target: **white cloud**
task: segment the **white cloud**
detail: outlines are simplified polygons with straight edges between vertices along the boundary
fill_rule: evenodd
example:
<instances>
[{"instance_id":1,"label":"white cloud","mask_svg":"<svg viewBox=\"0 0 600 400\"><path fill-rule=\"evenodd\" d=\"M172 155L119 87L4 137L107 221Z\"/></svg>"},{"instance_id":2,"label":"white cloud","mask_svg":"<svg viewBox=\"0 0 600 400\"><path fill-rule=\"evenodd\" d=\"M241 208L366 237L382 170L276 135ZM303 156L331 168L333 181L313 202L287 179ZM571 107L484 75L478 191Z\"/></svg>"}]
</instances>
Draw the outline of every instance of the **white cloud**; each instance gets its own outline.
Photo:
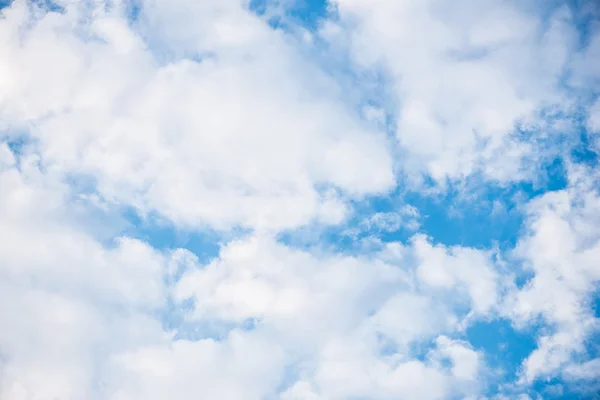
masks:
<instances>
[{"instance_id":1,"label":"white cloud","mask_svg":"<svg viewBox=\"0 0 600 400\"><path fill-rule=\"evenodd\" d=\"M219 342L209 339L192 342L180 340L173 343L141 348L118 356L113 361L114 367L107 389L107 399L121 400L142 398L151 400L172 397L183 399L195 399L200 395L208 399L261 399L273 394L280 380L284 365L283 353L272 343L267 342L267 338L251 334L240 334L232 331L226 342Z\"/></svg>"},{"instance_id":2,"label":"white cloud","mask_svg":"<svg viewBox=\"0 0 600 400\"><path fill-rule=\"evenodd\" d=\"M491 255L470 248L456 247L447 249L442 246L433 246L421 235L413 237L413 244L416 256L418 260L417 276L422 283L432 288L446 289L454 292L458 287L463 289L470 298L472 313L487 314L495 306L499 298L501 286L500 277L491 260Z\"/></svg>"},{"instance_id":3,"label":"white cloud","mask_svg":"<svg viewBox=\"0 0 600 400\"><path fill-rule=\"evenodd\" d=\"M391 111L397 118L397 140L405 151L403 165L409 171L426 173L442 183L446 178L457 179L481 170L490 178L503 181L531 178L531 172L519 163L526 156L534 157L539 150L523 144L512 135L518 122L535 117L538 110L545 106L569 102L559 88L560 79L571 57L576 51L576 33L573 28L569 11L566 7L557 9L547 22L517 3L492 0L447 2L441 1L401 2L393 1L336 0L336 5L340 16L341 34L347 38L341 41L340 34L331 38L332 43L347 46L354 60L363 68L380 67L389 74L396 95ZM324 35L330 38L331 27L325 27ZM507 156L515 160L506 163Z\"/></svg>"},{"instance_id":4,"label":"white cloud","mask_svg":"<svg viewBox=\"0 0 600 400\"><path fill-rule=\"evenodd\" d=\"M600 133L600 97L589 109L589 113L588 126L591 132L596 134Z\"/></svg>"},{"instance_id":5,"label":"white cloud","mask_svg":"<svg viewBox=\"0 0 600 400\"><path fill-rule=\"evenodd\" d=\"M452 361L452 366L451 370L453 375L458 378L468 381L472 381L476 379L480 371L481 355L475 351L466 343L462 343L458 341L454 341L444 336L439 336L436 341L439 354L448 358Z\"/></svg>"},{"instance_id":6,"label":"white cloud","mask_svg":"<svg viewBox=\"0 0 600 400\"><path fill-rule=\"evenodd\" d=\"M291 352L301 379L287 389L283 398L305 397L340 399L356 396L370 396L374 398L445 398L449 393L474 391L474 385L462 385L461 381L473 381L482 366L480 356L472 350L445 337L437 339L438 349L430 364L422 362L412 356L413 345L425 346L442 332L453 335L460 327L460 317L453 308L461 306L461 297L456 295L452 302L443 296L438 297L427 288L419 291L410 257L412 252L419 253L418 249L407 248L395 255L385 250L368 258L313 254L288 248L265 237L254 237L231 243L222 249L219 259L205 266L188 272L177 285L176 298L183 300L191 297L196 305L189 316L195 322L215 319L240 323L249 319L256 322L254 332L273 335L271 340ZM445 255L445 266L452 274L461 272L452 269L467 268L483 289L488 289L486 255L463 257L461 249L456 248L451 252L440 249ZM461 291L459 283L447 286L448 294ZM449 369L437 360L450 358L452 365ZM476 302L486 307L488 302L475 297ZM438 382L438 386L424 385L431 380ZM386 356L388 345L395 350ZM419 267L423 261L417 260Z\"/></svg>"},{"instance_id":7,"label":"white cloud","mask_svg":"<svg viewBox=\"0 0 600 400\"><path fill-rule=\"evenodd\" d=\"M203 58L199 63L177 57L161 65L135 32L128 28L117 7L106 12L98 6L89 25L77 25L80 12L72 5L66 14L50 13L31 25L24 4L19 2L6 12L2 27L2 59L12 61L2 65L2 75L7 77L2 88L2 117L9 124L28 124L29 134L40 141L40 150L45 163L61 169L65 174L81 174L95 180L100 194L113 203L132 205L143 213L155 211L182 225L228 229L235 225L270 230L303 225L315 219L325 223L337 223L346 215L342 197L316 187L335 186L351 196L387 191L394 183L391 158L382 135L369 129L340 104L336 85L304 58L281 33L273 30L237 2L175 5L159 2L147 7L144 16L153 32L167 32L169 46ZM200 20L188 19L194 15L202 16ZM73 24L83 33L72 31Z\"/></svg>"},{"instance_id":8,"label":"white cloud","mask_svg":"<svg viewBox=\"0 0 600 400\"><path fill-rule=\"evenodd\" d=\"M165 305L168 293L163 278L172 255L154 250L148 244L126 237L107 245L101 243L81 227L88 225L79 205L71 200L69 187L57 181L55 174L38 168L35 155L19 157L18 169L15 161L3 165L0 170L0 190L3 194L0 201L0 303L0 318L3 328L0 333L0 399L26 400L41 398L91 398L98 395L96 389L102 377L102 370L110 354L132 346L164 339L167 335L162 329L159 322L149 315ZM13 154L4 145L4 155Z\"/></svg>"},{"instance_id":9,"label":"white cloud","mask_svg":"<svg viewBox=\"0 0 600 400\"><path fill-rule=\"evenodd\" d=\"M534 275L528 283L508 296L506 311L518 325L526 325L541 318L552 327L552 331L541 336L538 341L538 347L523 364L523 379L529 382L539 377L551 375L573 360L576 354L585 355L584 341L599 328L588 301L594 292L600 279L600 269L596 260L600 257L600 233L598 226L600 215L600 198L597 191L598 178L596 173L587 169L573 166L570 175L570 183L567 189L546 194L530 203L529 234L522 238L517 247L516 253Z\"/></svg>"},{"instance_id":10,"label":"white cloud","mask_svg":"<svg viewBox=\"0 0 600 400\"><path fill-rule=\"evenodd\" d=\"M89 295L108 302L124 302L130 305L159 306L164 300L165 293L162 287L162 266L167 259L145 243L126 237L116 239L114 244L107 248L85 233L77 229L75 215L67 209L68 194L66 186L51 186L52 176L43 174L32 166L24 166L25 159L21 159L21 172L14 167L3 170L0 174L0 188L4 194L0 202L0 217L3 222L0 226L0 234L4 239L0 248L1 268L5 279L26 279L38 280L59 290ZM70 219L70 224L64 224Z\"/></svg>"},{"instance_id":11,"label":"white cloud","mask_svg":"<svg viewBox=\"0 0 600 400\"><path fill-rule=\"evenodd\" d=\"M563 373L568 379L575 380L589 380L594 381L600 374L600 358L594 359L580 364L570 365L565 368Z\"/></svg>"},{"instance_id":12,"label":"white cloud","mask_svg":"<svg viewBox=\"0 0 600 400\"><path fill-rule=\"evenodd\" d=\"M582 51L575 55L570 66L571 70L570 83L574 86L586 90L597 90L600 86L600 74L595 66L600 62L600 36L594 32L598 29L598 20L592 18L590 25L590 31L593 33L588 37L588 42Z\"/></svg>"}]
</instances>

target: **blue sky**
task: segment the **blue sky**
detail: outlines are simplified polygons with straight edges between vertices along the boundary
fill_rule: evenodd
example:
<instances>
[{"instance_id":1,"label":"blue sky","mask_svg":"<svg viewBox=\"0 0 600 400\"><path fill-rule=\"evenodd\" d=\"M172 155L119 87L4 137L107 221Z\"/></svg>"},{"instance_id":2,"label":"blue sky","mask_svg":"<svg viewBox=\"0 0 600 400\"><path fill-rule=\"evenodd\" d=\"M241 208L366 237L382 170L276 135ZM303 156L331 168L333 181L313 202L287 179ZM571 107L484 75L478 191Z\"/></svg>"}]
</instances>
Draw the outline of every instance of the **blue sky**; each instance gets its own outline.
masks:
<instances>
[{"instance_id":1,"label":"blue sky","mask_svg":"<svg viewBox=\"0 0 600 400\"><path fill-rule=\"evenodd\" d=\"M116 400L177 398L314 400L375 399L576 399L597 396L600 376L600 205L598 157L600 146L600 9L592 2L431 1L401 2L391 0L171 1L0 1L0 237L0 303L0 324L0 398L29 400L41 396Z\"/></svg>"}]
</instances>

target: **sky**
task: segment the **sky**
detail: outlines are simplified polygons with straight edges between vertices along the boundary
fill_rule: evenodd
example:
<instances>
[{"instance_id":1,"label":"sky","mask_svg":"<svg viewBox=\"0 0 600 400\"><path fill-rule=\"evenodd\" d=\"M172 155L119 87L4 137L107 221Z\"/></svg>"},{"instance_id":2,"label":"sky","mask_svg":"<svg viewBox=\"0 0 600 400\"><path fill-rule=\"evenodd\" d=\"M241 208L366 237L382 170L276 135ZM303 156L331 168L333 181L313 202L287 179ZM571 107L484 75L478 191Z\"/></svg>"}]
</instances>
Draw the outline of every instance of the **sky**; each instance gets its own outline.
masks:
<instances>
[{"instance_id":1,"label":"sky","mask_svg":"<svg viewBox=\"0 0 600 400\"><path fill-rule=\"evenodd\" d=\"M0 400L188 400L600 399L600 5L594 0L0 0Z\"/></svg>"}]
</instances>

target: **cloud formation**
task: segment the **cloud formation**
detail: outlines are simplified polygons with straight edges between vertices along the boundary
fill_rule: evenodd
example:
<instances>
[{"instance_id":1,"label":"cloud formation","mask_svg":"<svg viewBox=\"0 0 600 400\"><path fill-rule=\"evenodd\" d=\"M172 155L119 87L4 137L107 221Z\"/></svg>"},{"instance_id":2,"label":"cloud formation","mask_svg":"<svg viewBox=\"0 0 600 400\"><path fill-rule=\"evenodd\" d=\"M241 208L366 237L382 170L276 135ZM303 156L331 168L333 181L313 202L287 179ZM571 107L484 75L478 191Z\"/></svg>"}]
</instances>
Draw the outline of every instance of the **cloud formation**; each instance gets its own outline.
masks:
<instances>
[{"instance_id":1,"label":"cloud formation","mask_svg":"<svg viewBox=\"0 0 600 400\"><path fill-rule=\"evenodd\" d=\"M279 399L283 400L560 398L565 392L587 396L598 390L599 364L600 201L598 160L600 124L600 12L592 3L575 6L563 2L451 1L332 0L302 14L298 2L250 2L239 0L58 1L49 3L18 0L0 9L0 340L0 400L61 399ZM531 350L504 340L501 331L488 330L486 343L475 343L472 330L495 322L535 343ZM466 243L448 221L470 214L485 228L465 225L464 230L484 231L479 243ZM219 249L207 256L191 245L171 246L164 236L197 235ZM502 233L484 227L508 208L519 216L519 226L504 224ZM480 214L486 203L493 204L493 215Z\"/></svg>"}]
</instances>

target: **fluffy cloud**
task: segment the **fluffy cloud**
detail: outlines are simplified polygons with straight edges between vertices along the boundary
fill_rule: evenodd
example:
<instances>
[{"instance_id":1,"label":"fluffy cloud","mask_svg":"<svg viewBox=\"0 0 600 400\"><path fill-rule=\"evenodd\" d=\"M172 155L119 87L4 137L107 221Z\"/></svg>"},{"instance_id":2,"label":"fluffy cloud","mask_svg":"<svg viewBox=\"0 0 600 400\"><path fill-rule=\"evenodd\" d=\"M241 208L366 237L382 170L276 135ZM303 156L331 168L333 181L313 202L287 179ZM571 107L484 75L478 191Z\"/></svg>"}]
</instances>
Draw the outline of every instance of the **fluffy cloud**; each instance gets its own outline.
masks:
<instances>
[{"instance_id":1,"label":"fluffy cloud","mask_svg":"<svg viewBox=\"0 0 600 400\"><path fill-rule=\"evenodd\" d=\"M577 40L571 13L566 6L557 8L547 20L522 3L491 0L477 2L467 1L450 2L440 1L405 2L389 1L338 0L334 2L340 19L326 26L323 34L335 42L341 35L353 58L361 68L380 67L388 77L398 100L390 103L389 111L396 119L396 137L405 154L404 167L413 173L424 172L439 181L459 179L479 171L496 180L507 181L530 178L527 166L522 164L538 149L520 138L518 124L537 120L537 114L548 106L568 107L570 100L560 88L562 76L575 52ZM590 73L587 56L582 56L580 77Z\"/></svg>"},{"instance_id":2,"label":"fluffy cloud","mask_svg":"<svg viewBox=\"0 0 600 400\"><path fill-rule=\"evenodd\" d=\"M594 23L583 38L577 21L596 18L594 12L562 6L543 10L516 2L335 0L313 29L305 29L279 4L279 24L256 13L250 1L147 0L135 12L130 1L64 1L49 8L36 2L18 1L0 11L0 376L0 399L219 399L344 400L349 399L529 398L536 381L554 378L583 392L592 390L599 375L597 350L590 345L598 333L598 317L593 305L600 279L600 203L595 143L589 139L586 161L572 157L583 128L591 140L598 130L598 37ZM498 183L511 192L523 217L522 228L510 226L515 245L487 247L443 243L436 237L432 215L450 215L452 203L429 202L433 196L466 187L494 195ZM520 358L517 377L499 374L491 364L495 356L469 343L469 327L501 318L536 340L536 349ZM151 229L157 220L175 233L210 231L218 251L202 259L190 249L159 246L165 232ZM528 193L514 182L538 185L545 161L560 156L566 179L565 188ZM478 195L465 199L476 211ZM139 219L151 227L142 232ZM394 207L377 207L388 200Z\"/></svg>"},{"instance_id":3,"label":"fluffy cloud","mask_svg":"<svg viewBox=\"0 0 600 400\"><path fill-rule=\"evenodd\" d=\"M460 382L473 379L479 370L478 356L470 356L472 350L437 334L456 332L458 316L453 316L452 305L419 289L412 264L403 265L402 256L353 257L294 250L263 235L233 241L222 248L218 258L203 266L185 251L159 252L137 239L122 238L112 243L101 243L92 233L81 229L87 215L71 208L69 186L54 182L53 174L28 163L26 157L17 157L4 145L5 165L1 176L2 190L11 195L3 197L2 229L5 240L1 248L3 303L19 306L3 308L2 321L8 328L0 336L3 359L2 397L29 399L43 394L63 398L93 397L117 399L164 397L168 393L177 393L182 398L195 398L199 390L210 398L262 398L275 395L290 369L303 378L284 387L283 396L293 396L305 382L326 398L344 398L359 393L387 398L403 395L416 398L441 398L454 391L473 390ZM165 330L158 315L168 309L167 300L182 306L191 297L195 307L184 316L187 326L196 326L197 339L175 339L177 331ZM413 358L410 345L435 340L437 345L425 361ZM209 321L225 327L224 336L215 339ZM342 383L365 372L369 377L351 386ZM392 357L384 355L389 344L399 349ZM441 383L432 389L423 384L431 378ZM441 248L451 264L454 256ZM447 358L453 366L446 367L440 361ZM253 321L254 329L247 330L248 321Z\"/></svg>"},{"instance_id":4,"label":"fluffy cloud","mask_svg":"<svg viewBox=\"0 0 600 400\"><path fill-rule=\"evenodd\" d=\"M523 379L530 381L540 376L546 376L558 371L573 360L573 354L586 354L585 342L598 328L598 320L591 307L591 299L600 279L600 268L597 262L600 252L600 232L597 227L600 214L600 198L597 189L598 173L574 167L569 187L564 190L547 194L530 203L529 208L531 215L529 225L529 234L522 238L516 249L517 254L525 261L527 269L533 270L534 276L525 286L513 292L508 301L507 311L517 323L524 324L542 318L552 327L551 333L542 335L539 339L538 348L524 362Z\"/></svg>"},{"instance_id":5,"label":"fluffy cloud","mask_svg":"<svg viewBox=\"0 0 600 400\"><path fill-rule=\"evenodd\" d=\"M184 50L193 58L173 56L164 61L145 46L139 34L129 29L119 6L106 10L99 5L91 11L78 4L69 6L66 13L49 13L32 22L34 15L21 1L6 11L1 33L3 38L2 63L2 117L9 126L33 125L30 134L38 141L43 161L68 174L77 174L96 181L99 194L110 203L132 205L141 213L157 212L181 225L227 229L238 226L271 230L302 225L313 219L326 223L340 222L346 211L337 188L351 197L384 191L394 184L391 158L383 136L353 116L339 100L339 91L323 72L311 66L282 36L237 2L186 4L176 8L161 2L149 4L144 17L153 32L168 32L164 52ZM80 18L91 18L92 22L82 25ZM181 19L173 14L185 9ZM202 20L188 19L201 14Z\"/></svg>"}]
</instances>

